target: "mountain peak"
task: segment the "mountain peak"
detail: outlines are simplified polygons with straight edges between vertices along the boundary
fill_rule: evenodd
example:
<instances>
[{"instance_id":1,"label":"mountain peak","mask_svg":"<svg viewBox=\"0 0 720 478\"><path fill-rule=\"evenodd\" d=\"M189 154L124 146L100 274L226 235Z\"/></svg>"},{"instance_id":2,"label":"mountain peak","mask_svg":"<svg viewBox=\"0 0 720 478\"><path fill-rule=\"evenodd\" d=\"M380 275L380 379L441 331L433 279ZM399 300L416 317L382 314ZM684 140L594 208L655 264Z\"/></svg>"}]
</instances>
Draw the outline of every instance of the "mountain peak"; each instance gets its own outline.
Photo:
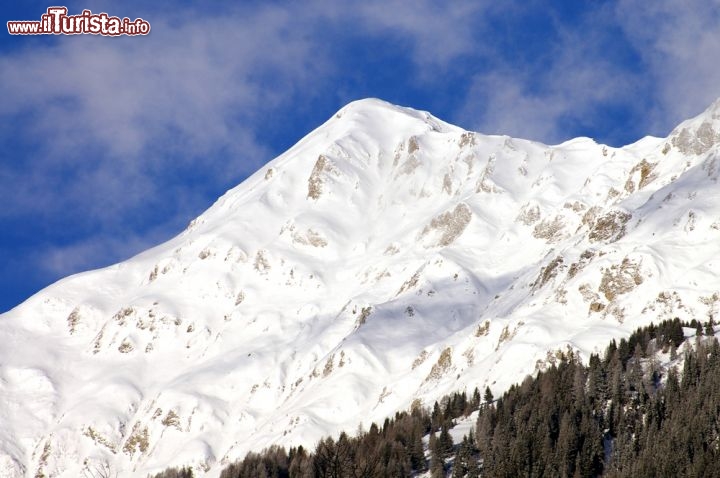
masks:
<instances>
[{"instance_id":1,"label":"mountain peak","mask_svg":"<svg viewBox=\"0 0 720 478\"><path fill-rule=\"evenodd\" d=\"M428 405L449 392L490 386L495 393L550 365L568 351L583 359L649 321L677 317L686 320L718 314L720 207L715 197L718 164L693 155L715 141L716 116L691 120L678 129L675 152L661 151L656 141L638 143L629 148L609 148L584 138L555 146L467 132L423 112L374 99L351 102L315 131L226 195L180 236L117 266L72 277L51 286L0 318L3 342L0 353L0 476L83 476L83 466L113 469L121 476L144 476L165 466L192 465L199 476L216 476L224 463L273 444L312 446L319 437L379 421L412 404Z\"/></svg>"},{"instance_id":2,"label":"mountain peak","mask_svg":"<svg viewBox=\"0 0 720 478\"><path fill-rule=\"evenodd\" d=\"M455 126L447 123L437 118L428 112L406 107L399 106L377 98L365 98L350 102L339 110L334 116L334 118L348 121L355 126L362 126L374 128L380 125L387 127L398 127L415 123L427 125L430 129L441 132L445 132L460 129Z\"/></svg>"}]
</instances>

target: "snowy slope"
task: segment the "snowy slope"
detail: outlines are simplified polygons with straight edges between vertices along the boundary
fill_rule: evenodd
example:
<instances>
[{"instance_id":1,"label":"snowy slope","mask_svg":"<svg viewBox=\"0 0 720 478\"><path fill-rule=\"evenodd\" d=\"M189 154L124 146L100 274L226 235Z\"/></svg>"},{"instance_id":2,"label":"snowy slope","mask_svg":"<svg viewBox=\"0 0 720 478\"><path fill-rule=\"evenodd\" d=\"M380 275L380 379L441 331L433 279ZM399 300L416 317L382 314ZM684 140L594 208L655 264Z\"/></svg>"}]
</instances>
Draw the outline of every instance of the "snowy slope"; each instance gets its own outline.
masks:
<instances>
[{"instance_id":1,"label":"snowy slope","mask_svg":"<svg viewBox=\"0 0 720 478\"><path fill-rule=\"evenodd\" d=\"M270 444L313 444L320 436L382 419L418 400L427 405L449 391L489 385L496 393L554 360L556 351L571 348L585 356L642 324L670 317L705 319L720 303L720 204L717 180L720 169L720 102L675 129L667 139L647 138L618 150L582 137L556 146L464 131L422 112L365 99L350 105L222 198L177 237L124 263L70 277L44 290L0 318L0 476L82 476L83 470L107 463L120 476L144 476L172 465L193 465L197 472L216 477L223 464Z\"/></svg>"}]
</instances>

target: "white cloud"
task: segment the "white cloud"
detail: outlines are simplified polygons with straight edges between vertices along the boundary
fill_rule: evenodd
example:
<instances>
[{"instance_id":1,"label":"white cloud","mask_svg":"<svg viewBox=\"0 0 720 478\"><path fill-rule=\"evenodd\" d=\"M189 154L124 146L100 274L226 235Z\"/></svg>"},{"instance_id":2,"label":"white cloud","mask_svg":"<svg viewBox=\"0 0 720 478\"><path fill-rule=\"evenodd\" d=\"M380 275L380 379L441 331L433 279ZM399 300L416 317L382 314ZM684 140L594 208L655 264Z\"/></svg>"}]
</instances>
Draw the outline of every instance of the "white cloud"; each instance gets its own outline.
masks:
<instances>
[{"instance_id":1,"label":"white cloud","mask_svg":"<svg viewBox=\"0 0 720 478\"><path fill-rule=\"evenodd\" d=\"M680 122L703 111L720 95L720 31L720 2L665 0L646 2L639 0L621 0L597 6L584 14L581 23L557 23L558 41L537 64L517 63L496 51L498 67L476 74L468 91L465 107L459 111L455 120L481 131L525 137L551 143L569 139L577 128L568 126L583 126L592 137L594 127L599 135L624 125L614 125L593 117L608 106L625 109L632 118L624 126L637 135L665 135ZM625 51L617 52L607 48L619 48Z\"/></svg>"},{"instance_id":2,"label":"white cloud","mask_svg":"<svg viewBox=\"0 0 720 478\"><path fill-rule=\"evenodd\" d=\"M123 234L115 236L105 234L89 236L81 240L67 245L45 247L35 258L33 267L51 277L60 278L68 275L68 271L76 272L111 265L109 258L127 259L139 252L154 246L167 239L163 228L155 228L138 235L132 231L127 231Z\"/></svg>"},{"instance_id":3,"label":"white cloud","mask_svg":"<svg viewBox=\"0 0 720 478\"><path fill-rule=\"evenodd\" d=\"M188 195L188 184L176 184L163 173L184 167L201 169L207 180L223 183L230 177L241 178L271 158L271 148L255 139L267 119L293 106L301 95L313 96L332 92L332 68L325 28L326 22L353 27L368 35L386 35L406 41L419 72L429 78L441 64L446 67L457 56L469 53L474 47L471 18L483 9L470 1L441 7L427 1L408 4L400 1L341 4L320 0L302 5L227 8L216 13L194 10L158 9L153 17L151 36L114 39L87 36L58 38L48 46L19 49L0 58L0 88L9 93L0 104L0 118L30 117L22 133L39 139L41 148L30 169L2 170L3 186L13 200L11 214L30 212L43 215L72 205L76 211L109 221L119 221L160 189L166 194ZM121 14L102 2L90 2L84 7Z\"/></svg>"},{"instance_id":4,"label":"white cloud","mask_svg":"<svg viewBox=\"0 0 720 478\"><path fill-rule=\"evenodd\" d=\"M656 105L648 114L649 124L657 134L666 134L679 122L701 112L720 96L720 41L720 2L716 0L659 0L651 2L636 0L619 0L616 11L618 21L629 39L634 45L647 67L647 75L651 80Z\"/></svg>"},{"instance_id":5,"label":"white cloud","mask_svg":"<svg viewBox=\"0 0 720 478\"><path fill-rule=\"evenodd\" d=\"M9 122L22 121L24 132L39 138L40 150L22 166L0 164L0 186L9 202L0 218L31 213L41 220L64 214L95 224L98 230L79 243L53 252L53 270L60 274L95 262L80 259L84 249L90 258L125 256L164 237L159 232L129 232L128 249L113 255L118 227L166 196L179 202L170 214L197 209L206 200L207 183L221 185L250 173L271 157L273 147L256 139L263 128L276 128L289 108L308 109L314 98L351 90L334 64L332 32L349 32L345 41L388 39L387 50L411 63L413 69L387 75L399 88L414 87L431 97L434 88L466 97L448 119L478 130L553 142L568 139L567 124L598 125L593 115L606 105L626 105L638 115L638 129L661 134L689 115L697 113L718 95L720 42L718 2L660 0L650 4L634 0L625 0L593 7L577 24L555 23L559 35L542 57L518 59L494 40L497 28L512 28L513 23L493 24L522 12L523 2L453 2L442 6L429 0L345 2L318 0L301 4L228 7L214 13L190 7L175 10L170 3L149 7L138 2L137 9L153 8L151 36L131 38L65 37L0 56L0 90L7 92L0 104L0 117ZM608 32L619 25L642 60L641 67L615 62L605 49ZM81 7L125 15L107 2L89 1ZM198 185L187 181L187 171L197 171ZM647 116L637 114L649 104L658 104ZM185 178L172 177L183 170ZM133 10L129 1L122 9Z\"/></svg>"},{"instance_id":6,"label":"white cloud","mask_svg":"<svg viewBox=\"0 0 720 478\"><path fill-rule=\"evenodd\" d=\"M393 35L408 42L411 49L413 59L423 77L427 78L444 70L459 56L472 54L476 55L485 50L484 43L477 41L478 34L489 27L483 20L483 15L487 10L499 8L497 2L481 1L464 1L441 3L425 0L410 2L399 0L384 1L374 0L357 3L354 14L362 20L364 28L372 32Z\"/></svg>"},{"instance_id":7,"label":"white cloud","mask_svg":"<svg viewBox=\"0 0 720 478\"><path fill-rule=\"evenodd\" d=\"M193 184L172 179L178 170L197 168L199 178L227 185L228 178L243 178L270 158L270 148L254 139L263 117L289 105L291 99L323 69L322 56L312 62L312 43L294 25L293 15L281 8L268 8L213 17L187 17L164 23L162 18L153 19L153 35L133 38L62 37L49 46L21 49L0 58L0 88L7 93L0 104L0 116L7 121L23 121L22 133L39 145L39 153L21 167L10 164L2 165L3 189L12 202L0 215L24 213L47 215L71 205L80 207L85 214L116 221L141 206L148 196L192 194Z\"/></svg>"},{"instance_id":8,"label":"white cloud","mask_svg":"<svg viewBox=\"0 0 720 478\"><path fill-rule=\"evenodd\" d=\"M594 116L600 108L614 104L628 104L632 102L636 77L625 65L615 64L605 58L601 46L604 34L600 31L572 26L560 26L557 44L548 46L548 52L534 63L515 63L509 58L498 58L499 67L476 74L468 90L464 108L459 111L456 120L482 132L492 134L503 134L550 143L557 143L571 138L580 126L599 125Z\"/></svg>"},{"instance_id":9,"label":"white cloud","mask_svg":"<svg viewBox=\"0 0 720 478\"><path fill-rule=\"evenodd\" d=\"M154 141L169 139L167 135L177 135L173 142L178 141L192 152L205 152L218 143L234 146L239 151L248 145L232 131L233 121L252 119L254 111L267 105L274 105L314 75L312 65L306 62L311 46L301 35L293 35L290 15L281 9L264 9L251 16L191 19L179 25L169 25L156 20L153 28L157 34L144 37L113 39L90 37L64 37L51 47L23 51L0 60L0 83L5 90L14 93L0 105L0 113L12 114L31 109L41 112L36 130L62 147L70 147L90 141L98 141L115 157L137 154ZM265 88L265 78L272 74L283 88L283 93Z\"/></svg>"},{"instance_id":10,"label":"white cloud","mask_svg":"<svg viewBox=\"0 0 720 478\"><path fill-rule=\"evenodd\" d=\"M255 138L269 116L291 106L293 99L320 75L325 67L322 55L314 52L313 40L297 27L293 13L279 7L263 7L248 11L228 11L213 15L193 16L190 11L152 18L153 33L147 37L107 38L89 36L60 37L0 55L0 89L4 92L0 115L32 148L16 153L25 156L0 163L0 185L5 201L0 218L21 218L60 229L77 242L66 246L37 251L50 275L65 275L129 256L177 231L177 221L162 215L193 215L209 205L208 192L228 188L271 158L271 148ZM7 128L3 141L9 141Z\"/></svg>"}]
</instances>

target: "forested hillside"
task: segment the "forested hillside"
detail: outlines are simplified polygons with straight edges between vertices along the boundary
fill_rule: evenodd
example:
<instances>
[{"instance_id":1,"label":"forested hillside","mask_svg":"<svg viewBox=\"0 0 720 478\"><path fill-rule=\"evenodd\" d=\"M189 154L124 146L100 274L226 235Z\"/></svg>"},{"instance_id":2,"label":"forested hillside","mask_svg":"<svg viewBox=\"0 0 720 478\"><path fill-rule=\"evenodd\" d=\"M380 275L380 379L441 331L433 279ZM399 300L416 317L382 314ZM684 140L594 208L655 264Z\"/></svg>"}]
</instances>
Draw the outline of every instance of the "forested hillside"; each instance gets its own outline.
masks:
<instances>
[{"instance_id":1,"label":"forested hillside","mask_svg":"<svg viewBox=\"0 0 720 478\"><path fill-rule=\"evenodd\" d=\"M319 478L400 477L545 477L646 477L669 476L708 477L720 476L720 346L714 335L713 323L683 323L677 319L639 329L626 340L610 342L603 356L593 355L586 366L572 353L560 357L557 362L494 399L489 390L456 393L427 408L419 405L355 433L323 438L313 449L273 447L260 453L253 453L224 469L220 478L307 477ZM477 421L461 442L455 444L449 432L455 423L476 411ZM188 470L168 470L155 478L189 477L193 474Z\"/></svg>"}]
</instances>

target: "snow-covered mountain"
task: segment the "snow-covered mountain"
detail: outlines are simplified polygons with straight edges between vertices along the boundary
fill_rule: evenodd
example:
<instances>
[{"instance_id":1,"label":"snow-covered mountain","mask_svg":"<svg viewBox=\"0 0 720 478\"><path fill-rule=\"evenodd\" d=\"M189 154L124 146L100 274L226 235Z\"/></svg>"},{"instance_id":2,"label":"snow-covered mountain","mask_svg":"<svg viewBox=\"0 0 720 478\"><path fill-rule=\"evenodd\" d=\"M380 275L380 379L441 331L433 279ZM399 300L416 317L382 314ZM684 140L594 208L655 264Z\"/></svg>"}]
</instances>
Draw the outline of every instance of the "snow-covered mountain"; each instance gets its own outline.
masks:
<instances>
[{"instance_id":1,"label":"snow-covered mountain","mask_svg":"<svg viewBox=\"0 0 720 478\"><path fill-rule=\"evenodd\" d=\"M489 385L495 393L554 361L558 352L572 349L585 357L638 326L669 317L707 319L720 305L720 101L674 130L667 139L649 137L622 148L612 148L581 137L556 146L465 131L424 113L372 99L351 103L285 153L226 194L176 238L118 265L73 276L45 289L0 318L0 477L77 477L106 463L117 476L143 476L172 465L193 465L197 473L216 477L223 464L273 443L311 445L323 435L367 425L414 403L429 405L446 392Z\"/></svg>"}]
</instances>

